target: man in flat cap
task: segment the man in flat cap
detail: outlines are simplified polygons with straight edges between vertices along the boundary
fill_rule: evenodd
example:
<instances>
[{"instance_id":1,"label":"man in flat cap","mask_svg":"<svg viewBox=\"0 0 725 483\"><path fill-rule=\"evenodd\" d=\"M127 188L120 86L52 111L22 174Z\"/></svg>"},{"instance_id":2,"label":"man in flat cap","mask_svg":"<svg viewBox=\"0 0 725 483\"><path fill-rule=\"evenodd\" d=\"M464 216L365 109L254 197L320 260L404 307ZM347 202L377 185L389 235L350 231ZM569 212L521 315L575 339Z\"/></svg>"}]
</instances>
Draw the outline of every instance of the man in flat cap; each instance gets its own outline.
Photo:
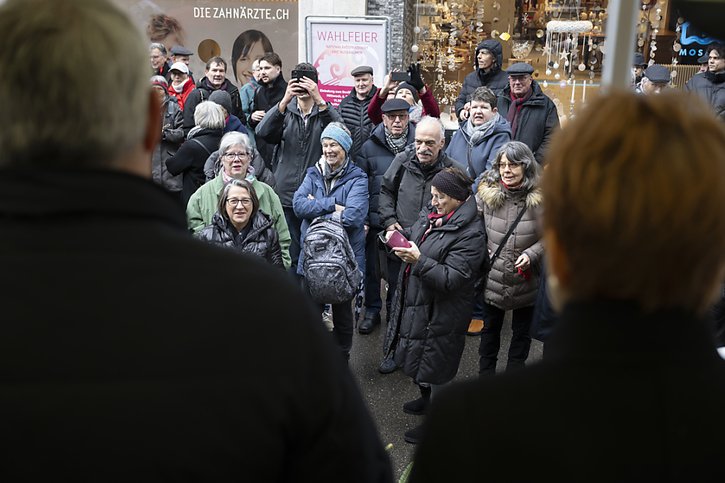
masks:
<instances>
[{"instance_id":1,"label":"man in flat cap","mask_svg":"<svg viewBox=\"0 0 725 483\"><path fill-rule=\"evenodd\" d=\"M543 93L537 82L532 79L533 67L527 63L519 62L510 66L507 71L509 84L498 98L498 110L501 116L508 120L511 127L512 140L523 142L531 149L538 163L543 164L545 151L552 134L559 126L559 120L556 107L550 98Z\"/></svg>"},{"instance_id":2,"label":"man in flat cap","mask_svg":"<svg viewBox=\"0 0 725 483\"><path fill-rule=\"evenodd\" d=\"M339 105L338 110L342 117L345 124L351 132L351 136L353 140L353 145L349 153L353 161L357 161L357 155L364 142L367 140L374 126L367 113L368 107L377 90L373 82L373 67L363 65L355 68L350 72L354 80L354 86L348 95L343 99Z\"/></svg>"},{"instance_id":3,"label":"man in flat cap","mask_svg":"<svg viewBox=\"0 0 725 483\"><path fill-rule=\"evenodd\" d=\"M637 92L647 95L659 94L668 87L671 78L669 69L662 65L653 64L645 69L642 79L638 87Z\"/></svg>"},{"instance_id":4,"label":"man in flat cap","mask_svg":"<svg viewBox=\"0 0 725 483\"><path fill-rule=\"evenodd\" d=\"M635 52L633 57L632 72L632 85L637 87L641 81L644 74L644 71L648 64L645 60L643 55L639 52Z\"/></svg>"},{"instance_id":5,"label":"man in flat cap","mask_svg":"<svg viewBox=\"0 0 725 483\"><path fill-rule=\"evenodd\" d=\"M182 63L186 65L188 71L187 73L192 82L192 83L196 84L193 75L190 69L190 56L195 55L192 51L182 46L178 45L174 45L169 51L172 63L174 64L178 63Z\"/></svg>"}]
</instances>

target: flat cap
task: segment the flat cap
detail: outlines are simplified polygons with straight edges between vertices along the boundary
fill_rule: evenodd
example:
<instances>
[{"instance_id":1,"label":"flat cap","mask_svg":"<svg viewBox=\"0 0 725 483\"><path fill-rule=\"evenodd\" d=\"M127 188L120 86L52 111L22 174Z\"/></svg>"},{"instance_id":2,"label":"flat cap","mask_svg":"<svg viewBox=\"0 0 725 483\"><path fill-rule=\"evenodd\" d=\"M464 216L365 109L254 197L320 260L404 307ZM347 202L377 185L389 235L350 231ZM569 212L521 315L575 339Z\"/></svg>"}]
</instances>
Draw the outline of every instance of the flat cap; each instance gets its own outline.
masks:
<instances>
[{"instance_id":1,"label":"flat cap","mask_svg":"<svg viewBox=\"0 0 725 483\"><path fill-rule=\"evenodd\" d=\"M188 49L182 46L178 45L174 45L170 50L171 55L176 55L189 56L194 55L194 53Z\"/></svg>"},{"instance_id":2,"label":"flat cap","mask_svg":"<svg viewBox=\"0 0 725 483\"><path fill-rule=\"evenodd\" d=\"M384 113L398 111L408 111L411 106L408 102L403 99L399 98L395 98L385 101L382 106L380 110Z\"/></svg>"},{"instance_id":3,"label":"flat cap","mask_svg":"<svg viewBox=\"0 0 725 483\"><path fill-rule=\"evenodd\" d=\"M189 69L187 65L183 62L174 62L176 63L172 64L169 70L170 71L176 70L185 74L189 74Z\"/></svg>"},{"instance_id":4,"label":"flat cap","mask_svg":"<svg viewBox=\"0 0 725 483\"><path fill-rule=\"evenodd\" d=\"M670 74L670 70L666 67L662 65L658 65L654 64L647 67L644 72L644 76L648 78L651 82L656 83L669 83L671 78Z\"/></svg>"},{"instance_id":5,"label":"flat cap","mask_svg":"<svg viewBox=\"0 0 725 483\"><path fill-rule=\"evenodd\" d=\"M707 53L705 54L704 54L700 57L697 59L698 64L707 64L709 60L709 54Z\"/></svg>"},{"instance_id":6,"label":"flat cap","mask_svg":"<svg viewBox=\"0 0 725 483\"><path fill-rule=\"evenodd\" d=\"M633 65L636 66L642 66L647 64L642 53L638 52L634 53L633 61Z\"/></svg>"},{"instance_id":7,"label":"flat cap","mask_svg":"<svg viewBox=\"0 0 725 483\"><path fill-rule=\"evenodd\" d=\"M362 75L367 74L373 75L373 68L370 66L362 65L355 68L351 71L351 75L354 76Z\"/></svg>"},{"instance_id":8,"label":"flat cap","mask_svg":"<svg viewBox=\"0 0 725 483\"><path fill-rule=\"evenodd\" d=\"M522 75L526 74L530 75L534 73L534 68L530 64L523 62L518 62L509 66L506 72L510 75Z\"/></svg>"}]
</instances>

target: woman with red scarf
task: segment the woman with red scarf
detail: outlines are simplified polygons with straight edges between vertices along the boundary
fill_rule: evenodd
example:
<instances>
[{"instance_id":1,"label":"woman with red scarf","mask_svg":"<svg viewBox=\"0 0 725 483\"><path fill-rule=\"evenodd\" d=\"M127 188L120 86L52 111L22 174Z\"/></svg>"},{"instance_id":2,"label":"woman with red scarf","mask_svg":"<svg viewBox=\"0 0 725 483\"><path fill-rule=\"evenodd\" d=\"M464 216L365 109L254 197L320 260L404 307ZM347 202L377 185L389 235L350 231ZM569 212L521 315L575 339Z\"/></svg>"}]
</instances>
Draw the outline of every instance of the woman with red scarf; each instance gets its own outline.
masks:
<instances>
[{"instance_id":1,"label":"woman with red scarf","mask_svg":"<svg viewBox=\"0 0 725 483\"><path fill-rule=\"evenodd\" d=\"M484 323L479 350L479 375L494 375L500 344L500 336L505 311L511 310L513 335L508 354L507 370L523 367L528 356L531 340L529 333L539 282L539 263L543 253L543 247L538 227L542 201L539 182L542 171L531 150L523 142L511 141L503 146L495 158L492 169L483 174L476 195L479 208L483 214L487 233L488 249L491 264L484 290Z\"/></svg>"},{"instance_id":2,"label":"woman with red scarf","mask_svg":"<svg viewBox=\"0 0 725 483\"><path fill-rule=\"evenodd\" d=\"M483 222L477 211L475 200L471 192L472 180L459 168L449 167L438 172L431 181L431 204L422 210L420 218L405 235L410 246L393 248L394 253L405 263L401 269L386 340L386 352L394 352L395 363L420 387L421 397L404 404L403 409L406 413L420 415L425 413L432 393L440 386L452 380L456 375L465 344L466 333L472 313L474 285L484 267L486 242ZM416 444L420 437L420 426L405 432L405 441ZM394 232L387 231L386 235L389 240Z\"/></svg>"}]
</instances>

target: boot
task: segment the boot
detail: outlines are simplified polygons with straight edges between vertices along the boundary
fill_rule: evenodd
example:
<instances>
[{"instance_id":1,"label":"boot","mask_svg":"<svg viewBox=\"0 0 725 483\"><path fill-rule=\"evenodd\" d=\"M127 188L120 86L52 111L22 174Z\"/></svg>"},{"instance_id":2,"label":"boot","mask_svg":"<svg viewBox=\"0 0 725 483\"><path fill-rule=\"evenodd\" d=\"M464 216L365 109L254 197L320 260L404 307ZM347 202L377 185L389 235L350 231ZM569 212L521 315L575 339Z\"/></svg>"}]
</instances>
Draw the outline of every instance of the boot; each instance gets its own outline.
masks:
<instances>
[{"instance_id":1,"label":"boot","mask_svg":"<svg viewBox=\"0 0 725 483\"><path fill-rule=\"evenodd\" d=\"M358 327L358 332L361 334L369 334L373 331L376 326L380 325L381 321L380 314L378 313L375 314L371 313L370 314L366 313L365 317L360 323Z\"/></svg>"},{"instance_id":2,"label":"boot","mask_svg":"<svg viewBox=\"0 0 725 483\"><path fill-rule=\"evenodd\" d=\"M427 411L430 402L431 388L429 387L419 386L421 397L411 401L404 403L403 407L403 411L408 414L417 415L424 415Z\"/></svg>"}]
</instances>

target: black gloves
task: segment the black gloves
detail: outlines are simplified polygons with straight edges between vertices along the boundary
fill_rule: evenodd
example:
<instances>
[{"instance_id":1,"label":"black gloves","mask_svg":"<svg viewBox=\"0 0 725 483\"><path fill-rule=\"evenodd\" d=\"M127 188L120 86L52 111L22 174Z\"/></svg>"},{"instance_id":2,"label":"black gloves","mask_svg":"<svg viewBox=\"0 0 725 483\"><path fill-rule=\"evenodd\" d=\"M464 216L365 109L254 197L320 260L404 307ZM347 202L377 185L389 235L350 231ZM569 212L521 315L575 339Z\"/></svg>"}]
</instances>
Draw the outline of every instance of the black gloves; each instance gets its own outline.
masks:
<instances>
[{"instance_id":1,"label":"black gloves","mask_svg":"<svg viewBox=\"0 0 725 483\"><path fill-rule=\"evenodd\" d=\"M410 80L409 83L419 91L423 89L425 85L420 72L420 68L419 64L412 63L408 68L408 72L410 76Z\"/></svg>"}]
</instances>

